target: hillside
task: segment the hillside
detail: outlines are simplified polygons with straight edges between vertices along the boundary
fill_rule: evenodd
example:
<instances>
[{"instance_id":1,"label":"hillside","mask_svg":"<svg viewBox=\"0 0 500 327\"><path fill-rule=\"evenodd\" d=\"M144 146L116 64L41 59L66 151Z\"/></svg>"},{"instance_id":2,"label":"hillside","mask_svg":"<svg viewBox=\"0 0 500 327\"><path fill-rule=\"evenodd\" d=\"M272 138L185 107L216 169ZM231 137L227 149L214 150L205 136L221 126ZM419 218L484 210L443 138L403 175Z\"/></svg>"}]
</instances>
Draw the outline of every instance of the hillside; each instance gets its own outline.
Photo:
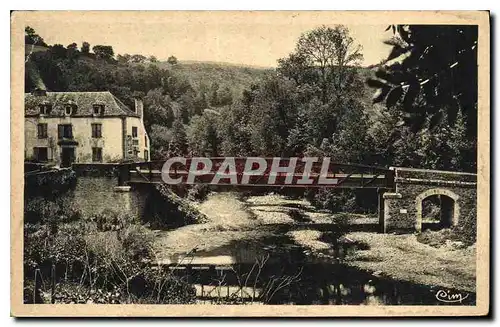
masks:
<instances>
[{"instance_id":1,"label":"hillside","mask_svg":"<svg viewBox=\"0 0 500 327\"><path fill-rule=\"evenodd\" d=\"M196 89L208 89L212 83L218 83L220 88L228 87L232 92L234 98L239 97L244 89L248 88L253 84L257 84L264 77L273 72L273 68L263 68L225 63L209 62L181 61L177 64L173 65L163 61L156 63L148 63L142 65L154 65L161 69L165 69L171 71L175 74L188 80L191 85Z\"/></svg>"},{"instance_id":2,"label":"hillside","mask_svg":"<svg viewBox=\"0 0 500 327\"><path fill-rule=\"evenodd\" d=\"M151 90L162 85L167 80L174 76L174 82L168 81L163 94L169 94L171 100L167 101L175 117L180 116L183 110L193 111L193 101L181 96L189 90L185 87L186 83L198 94L204 94L207 101L210 96L211 88L214 84L218 84L220 90L229 89L234 100L240 98L244 89L249 89L252 84L260 85L264 77L274 73L274 68L256 67L227 63L187 61L180 61L176 64L171 64L165 61L154 62L128 63L119 62L113 59L107 60L97 60L95 54L80 54L74 58L69 58L68 54L64 57L57 58L48 48L39 46L32 47L27 45L26 50L27 55L32 51L30 60L26 61L26 88L28 92L35 88L45 88L52 91L100 91L109 90L129 106L133 106L132 94L136 91L140 91L146 94ZM366 84L361 101L365 104L366 111L374 127L383 117L383 106L378 104L373 105L371 100L374 92ZM363 80L373 76L373 70L360 66L359 71ZM212 107L209 103L205 103L202 109Z\"/></svg>"},{"instance_id":3,"label":"hillside","mask_svg":"<svg viewBox=\"0 0 500 327\"><path fill-rule=\"evenodd\" d=\"M138 66L142 66L147 69L150 66L155 66L160 69L168 71L181 80L186 80L195 90L208 90L213 83L217 83L221 89L227 87L231 90L234 99L239 97L244 89L248 88L253 84L258 83L261 78L273 72L273 68L256 67L226 63L186 61L181 61L173 66L165 61L160 61L153 63L149 62L141 63L129 63L130 67ZM26 64L27 91L34 87L45 87L52 91L51 85L53 76L41 73L39 64L30 59ZM114 71L123 67L122 65L113 60L106 62L99 60L92 54L78 56L74 65L84 65L93 66L99 70L109 70ZM35 53L45 52L50 49L47 47L26 45L25 51L26 55L35 55ZM83 92L85 87L78 87Z\"/></svg>"}]
</instances>

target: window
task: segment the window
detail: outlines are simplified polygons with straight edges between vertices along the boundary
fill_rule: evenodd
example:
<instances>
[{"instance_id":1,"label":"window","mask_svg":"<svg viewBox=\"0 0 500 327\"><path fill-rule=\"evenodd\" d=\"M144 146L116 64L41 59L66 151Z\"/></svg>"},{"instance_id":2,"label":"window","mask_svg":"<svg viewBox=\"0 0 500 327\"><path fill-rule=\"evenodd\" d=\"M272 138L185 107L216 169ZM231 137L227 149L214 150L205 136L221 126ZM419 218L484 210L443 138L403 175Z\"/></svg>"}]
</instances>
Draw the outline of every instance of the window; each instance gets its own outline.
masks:
<instances>
[{"instance_id":1,"label":"window","mask_svg":"<svg viewBox=\"0 0 500 327\"><path fill-rule=\"evenodd\" d=\"M136 138L138 136L138 132L137 127L133 126L132 129L132 137Z\"/></svg>"},{"instance_id":2,"label":"window","mask_svg":"<svg viewBox=\"0 0 500 327\"><path fill-rule=\"evenodd\" d=\"M73 110L73 106L69 104L67 105L65 105L65 114L67 115L71 115Z\"/></svg>"},{"instance_id":3,"label":"window","mask_svg":"<svg viewBox=\"0 0 500 327\"><path fill-rule=\"evenodd\" d=\"M60 139L65 138L72 139L73 137L72 129L72 125L70 124L62 124L58 125L58 138Z\"/></svg>"},{"instance_id":4,"label":"window","mask_svg":"<svg viewBox=\"0 0 500 327\"><path fill-rule=\"evenodd\" d=\"M93 147L92 150L92 161L95 162L102 162L102 148L98 147Z\"/></svg>"},{"instance_id":5,"label":"window","mask_svg":"<svg viewBox=\"0 0 500 327\"><path fill-rule=\"evenodd\" d=\"M148 150L144 150L144 160L148 161L149 159L149 155Z\"/></svg>"},{"instance_id":6,"label":"window","mask_svg":"<svg viewBox=\"0 0 500 327\"><path fill-rule=\"evenodd\" d=\"M101 138L102 136L102 124L100 123L93 123L91 124L92 132L92 137L95 138Z\"/></svg>"},{"instance_id":7,"label":"window","mask_svg":"<svg viewBox=\"0 0 500 327\"><path fill-rule=\"evenodd\" d=\"M93 114L96 115L103 115L104 113L104 108L105 106L101 104L96 104L94 105L93 106Z\"/></svg>"},{"instance_id":8,"label":"window","mask_svg":"<svg viewBox=\"0 0 500 327\"><path fill-rule=\"evenodd\" d=\"M145 148L146 147L148 146L148 139L146 134L144 137Z\"/></svg>"},{"instance_id":9,"label":"window","mask_svg":"<svg viewBox=\"0 0 500 327\"><path fill-rule=\"evenodd\" d=\"M44 139L48 137L47 132L47 124L45 123L41 123L37 125L37 135L39 139Z\"/></svg>"},{"instance_id":10,"label":"window","mask_svg":"<svg viewBox=\"0 0 500 327\"><path fill-rule=\"evenodd\" d=\"M34 150L34 154L36 161L41 162L47 162L48 160L48 148L46 147L35 147Z\"/></svg>"},{"instance_id":11,"label":"window","mask_svg":"<svg viewBox=\"0 0 500 327\"><path fill-rule=\"evenodd\" d=\"M52 109L52 105L50 104L45 103L40 105L39 106L40 114L45 115L51 114L50 113Z\"/></svg>"}]
</instances>

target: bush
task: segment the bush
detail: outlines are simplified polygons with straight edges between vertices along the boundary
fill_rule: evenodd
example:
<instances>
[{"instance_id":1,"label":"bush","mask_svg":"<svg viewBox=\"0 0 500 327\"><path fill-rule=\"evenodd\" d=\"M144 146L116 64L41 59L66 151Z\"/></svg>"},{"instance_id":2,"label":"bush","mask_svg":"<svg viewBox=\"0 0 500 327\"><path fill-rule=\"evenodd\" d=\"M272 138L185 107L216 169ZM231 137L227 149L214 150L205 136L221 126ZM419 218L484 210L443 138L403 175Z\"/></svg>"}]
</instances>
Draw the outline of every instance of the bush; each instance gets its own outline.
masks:
<instances>
[{"instance_id":1,"label":"bush","mask_svg":"<svg viewBox=\"0 0 500 327\"><path fill-rule=\"evenodd\" d=\"M435 220L440 221L441 217L441 204L439 196L435 195L425 199L422 203L422 216L424 219L431 220Z\"/></svg>"},{"instance_id":2,"label":"bush","mask_svg":"<svg viewBox=\"0 0 500 327\"><path fill-rule=\"evenodd\" d=\"M57 284L54 295L54 303L71 304L87 304L91 303L104 304L115 304L126 303L128 302L124 290L115 287L108 290L99 288L97 289L92 289L85 285L70 282L68 283Z\"/></svg>"},{"instance_id":3,"label":"bush","mask_svg":"<svg viewBox=\"0 0 500 327\"><path fill-rule=\"evenodd\" d=\"M477 237L477 212L475 208L471 210L468 215L461 217L460 218L457 226L452 229L456 234L460 241L464 242L464 244L469 245L476 243Z\"/></svg>"},{"instance_id":4,"label":"bush","mask_svg":"<svg viewBox=\"0 0 500 327\"><path fill-rule=\"evenodd\" d=\"M196 296L196 291L194 287L183 280L171 274L170 272L152 268L149 267L143 271L144 272L131 280L129 287L130 294L135 298L131 299L136 303L151 304L191 304L195 302Z\"/></svg>"},{"instance_id":5,"label":"bush","mask_svg":"<svg viewBox=\"0 0 500 327\"><path fill-rule=\"evenodd\" d=\"M81 211L77 203L70 198L71 197L64 196L51 200L39 196L37 197L25 199L24 220L25 223L46 223L51 224L66 223L78 220L81 218Z\"/></svg>"},{"instance_id":6,"label":"bush","mask_svg":"<svg viewBox=\"0 0 500 327\"><path fill-rule=\"evenodd\" d=\"M354 194L351 190L331 189L320 189L315 195L312 202L313 205L320 208L329 210L333 212L337 212L354 211L355 203L355 198Z\"/></svg>"},{"instance_id":7,"label":"bush","mask_svg":"<svg viewBox=\"0 0 500 327\"><path fill-rule=\"evenodd\" d=\"M60 224L55 232L47 224L26 224L25 229L25 250L24 254L25 270L24 299L25 303L179 303L193 303L195 296L195 290L191 285L172 275L159 272L148 266L152 253L153 232L144 226L128 222L119 230L100 230L94 221L80 221ZM55 297L45 299L40 295L52 293ZM56 286L52 289L52 282L41 282L56 280ZM35 273L39 277L35 286Z\"/></svg>"},{"instance_id":8,"label":"bush","mask_svg":"<svg viewBox=\"0 0 500 327\"><path fill-rule=\"evenodd\" d=\"M153 233L149 229L142 225L132 224L121 230L118 235L118 239L120 239L124 249L128 257L134 260L147 259L151 257L152 253L152 244L154 240Z\"/></svg>"},{"instance_id":9,"label":"bush","mask_svg":"<svg viewBox=\"0 0 500 327\"><path fill-rule=\"evenodd\" d=\"M24 303L188 303L193 303L195 294L194 287L174 276L153 273L149 266L154 238L153 232L145 226L136 223L135 218L110 210L104 210L89 220L79 219L81 213L70 198L64 197L52 201L41 197L28 199L25 209L24 244ZM186 213L190 207L182 207L182 217L189 217ZM143 295L139 294L138 282L144 284ZM131 285L135 285L136 295L130 292ZM196 211L190 214L196 217Z\"/></svg>"},{"instance_id":10,"label":"bush","mask_svg":"<svg viewBox=\"0 0 500 327\"><path fill-rule=\"evenodd\" d=\"M115 231L120 230L134 222L136 220L133 216L107 208L97 214L91 217L91 221L95 222L98 230L103 231Z\"/></svg>"},{"instance_id":11,"label":"bush","mask_svg":"<svg viewBox=\"0 0 500 327\"><path fill-rule=\"evenodd\" d=\"M50 264L64 263L70 265L77 263L82 262L84 256L85 242L84 238L85 228L79 223L61 224L55 231L49 225L39 224L26 224L24 228L24 262L26 271L32 273L33 269L43 267Z\"/></svg>"},{"instance_id":12,"label":"bush","mask_svg":"<svg viewBox=\"0 0 500 327\"><path fill-rule=\"evenodd\" d=\"M44 172L45 173L25 175L25 184L24 189L26 198L29 198L37 196L41 196L45 198L54 199L66 193L75 188L77 181L76 173L70 169L61 169Z\"/></svg>"},{"instance_id":13,"label":"bush","mask_svg":"<svg viewBox=\"0 0 500 327\"><path fill-rule=\"evenodd\" d=\"M322 188L316 191L308 190L305 193L305 197L317 208L330 210L335 213L338 212L361 213L372 213L377 211L378 207L378 196L375 190L371 189L360 189L354 190L346 189Z\"/></svg>"},{"instance_id":14,"label":"bush","mask_svg":"<svg viewBox=\"0 0 500 327\"><path fill-rule=\"evenodd\" d=\"M153 228L165 228L182 226L190 224L203 223L209 219L188 201L178 196L169 188L165 185L159 184L155 186L155 190L148 199L148 203L146 205L147 211L145 215L147 217L149 225Z\"/></svg>"},{"instance_id":15,"label":"bush","mask_svg":"<svg viewBox=\"0 0 500 327\"><path fill-rule=\"evenodd\" d=\"M188 190L187 199L191 201L200 201L200 202L205 200L210 192L211 192L210 186L205 184L198 184L194 185Z\"/></svg>"}]
</instances>

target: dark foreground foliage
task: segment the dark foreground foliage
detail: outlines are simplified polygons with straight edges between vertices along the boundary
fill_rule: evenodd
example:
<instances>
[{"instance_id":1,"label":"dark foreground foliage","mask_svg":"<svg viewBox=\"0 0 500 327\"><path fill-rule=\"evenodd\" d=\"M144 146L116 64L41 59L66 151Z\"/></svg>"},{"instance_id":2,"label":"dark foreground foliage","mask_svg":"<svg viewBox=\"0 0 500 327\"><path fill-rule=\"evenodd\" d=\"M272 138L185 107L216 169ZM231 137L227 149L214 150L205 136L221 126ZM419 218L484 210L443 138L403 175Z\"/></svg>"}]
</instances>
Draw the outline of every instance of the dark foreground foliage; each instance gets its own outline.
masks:
<instances>
[{"instance_id":1,"label":"dark foreground foliage","mask_svg":"<svg viewBox=\"0 0 500 327\"><path fill-rule=\"evenodd\" d=\"M74 215L74 208L66 201L51 202L45 199L36 199L27 215L40 217L35 224L26 222L24 228L24 303L190 303L194 301L194 289L188 284L168 273L156 270L149 265L154 255L152 249L153 235L150 229L138 223L129 217L122 217L115 213L106 211L89 220L71 220L66 218ZM57 215L47 214L56 211Z\"/></svg>"},{"instance_id":2,"label":"dark foreground foliage","mask_svg":"<svg viewBox=\"0 0 500 327\"><path fill-rule=\"evenodd\" d=\"M146 206L147 210L145 217L147 217L147 223L153 228L169 228L198 223L202 223L207 221L207 217L185 199L176 194L167 186L162 184L158 184L148 199L148 202Z\"/></svg>"}]
</instances>

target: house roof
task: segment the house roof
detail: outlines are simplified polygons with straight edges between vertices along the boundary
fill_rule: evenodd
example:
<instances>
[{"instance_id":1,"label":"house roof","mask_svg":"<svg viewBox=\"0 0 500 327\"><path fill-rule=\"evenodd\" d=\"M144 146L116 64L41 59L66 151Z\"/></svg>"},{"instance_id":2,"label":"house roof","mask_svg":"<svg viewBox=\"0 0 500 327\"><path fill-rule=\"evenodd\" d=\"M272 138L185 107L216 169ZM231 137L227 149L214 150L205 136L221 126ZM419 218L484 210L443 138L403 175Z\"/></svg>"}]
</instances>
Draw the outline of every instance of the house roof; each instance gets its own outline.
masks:
<instances>
[{"instance_id":1,"label":"house roof","mask_svg":"<svg viewBox=\"0 0 500 327\"><path fill-rule=\"evenodd\" d=\"M72 113L71 117L78 117L93 116L93 105L102 103L105 107L103 116L124 116L139 117L139 115L132 110L107 90L103 92L46 92L46 95L36 95L29 93L25 93L25 115L30 116L39 115L39 105L47 103L52 105L52 109L49 116L63 116L65 112L65 105L72 103L76 105L76 110Z\"/></svg>"}]
</instances>

